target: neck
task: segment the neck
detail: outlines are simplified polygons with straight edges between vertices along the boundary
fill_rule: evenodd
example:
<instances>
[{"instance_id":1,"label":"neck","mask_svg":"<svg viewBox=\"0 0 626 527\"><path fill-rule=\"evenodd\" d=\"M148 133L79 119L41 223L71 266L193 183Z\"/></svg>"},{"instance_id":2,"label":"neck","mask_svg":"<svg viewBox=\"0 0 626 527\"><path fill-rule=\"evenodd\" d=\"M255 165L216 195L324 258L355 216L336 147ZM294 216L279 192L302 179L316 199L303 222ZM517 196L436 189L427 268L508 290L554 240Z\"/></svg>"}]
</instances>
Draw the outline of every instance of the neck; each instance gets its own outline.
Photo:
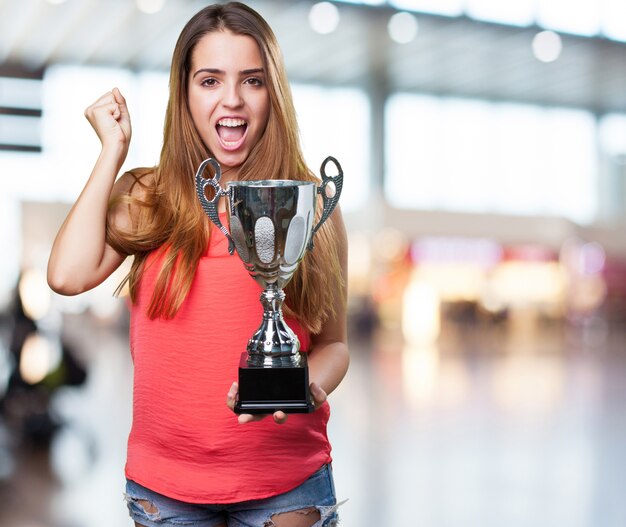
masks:
<instances>
[{"instance_id":1,"label":"neck","mask_svg":"<svg viewBox=\"0 0 626 527\"><path fill-rule=\"evenodd\" d=\"M221 173L220 182L223 186L230 181L234 181L238 180L239 171L239 167L224 167Z\"/></svg>"}]
</instances>

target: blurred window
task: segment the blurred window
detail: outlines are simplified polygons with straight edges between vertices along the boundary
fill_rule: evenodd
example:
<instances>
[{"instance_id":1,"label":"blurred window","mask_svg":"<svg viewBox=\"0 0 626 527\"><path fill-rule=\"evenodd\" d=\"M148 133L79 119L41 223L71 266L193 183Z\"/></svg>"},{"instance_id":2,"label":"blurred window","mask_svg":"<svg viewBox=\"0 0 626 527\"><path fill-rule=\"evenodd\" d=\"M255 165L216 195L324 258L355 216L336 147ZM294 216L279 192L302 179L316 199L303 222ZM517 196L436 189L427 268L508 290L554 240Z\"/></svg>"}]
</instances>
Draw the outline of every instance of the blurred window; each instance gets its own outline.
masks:
<instances>
[{"instance_id":1,"label":"blurred window","mask_svg":"<svg viewBox=\"0 0 626 527\"><path fill-rule=\"evenodd\" d=\"M520 26L528 26L535 22L536 7L536 0L508 0L504 2L501 0L466 0L466 13L471 17L476 19L505 24Z\"/></svg>"},{"instance_id":2,"label":"blurred window","mask_svg":"<svg viewBox=\"0 0 626 527\"><path fill-rule=\"evenodd\" d=\"M22 115L3 115L0 111L0 149L14 150L39 151L40 135L40 117L36 116Z\"/></svg>"},{"instance_id":3,"label":"blurred window","mask_svg":"<svg viewBox=\"0 0 626 527\"><path fill-rule=\"evenodd\" d=\"M41 151L41 116L42 82L39 73L22 70L13 73L17 76L11 77L0 75L0 152L36 153ZM27 75L22 78L18 75Z\"/></svg>"},{"instance_id":4,"label":"blurred window","mask_svg":"<svg viewBox=\"0 0 626 527\"><path fill-rule=\"evenodd\" d=\"M4 77L0 76L0 107L7 108L41 108L41 96L42 88L40 79Z\"/></svg>"},{"instance_id":5,"label":"blurred window","mask_svg":"<svg viewBox=\"0 0 626 527\"><path fill-rule=\"evenodd\" d=\"M611 156L613 156L626 159L626 114L605 114L600 120L599 124L600 140L600 145L603 151Z\"/></svg>"},{"instance_id":6,"label":"blurred window","mask_svg":"<svg viewBox=\"0 0 626 527\"><path fill-rule=\"evenodd\" d=\"M623 0L602 0L601 4L602 8L602 19L601 24L603 34L609 38L616 40L626 41L626 2Z\"/></svg>"},{"instance_id":7,"label":"blurred window","mask_svg":"<svg viewBox=\"0 0 626 527\"><path fill-rule=\"evenodd\" d=\"M350 211L364 205L368 197L370 160L369 153L370 120L368 98L364 91L352 88L330 88L312 85L294 84L292 88L301 136L304 155L308 165L318 175L323 160L330 155L336 158L340 163L345 175L341 204L343 211Z\"/></svg>"},{"instance_id":8,"label":"blurred window","mask_svg":"<svg viewBox=\"0 0 626 527\"><path fill-rule=\"evenodd\" d=\"M589 112L515 104L493 103L476 100L397 94L389 100L386 111L386 150L387 168L384 191L390 204L399 208L509 214L563 216L579 223L589 223L594 219L597 203L597 164L595 119Z\"/></svg>"},{"instance_id":9,"label":"blurred window","mask_svg":"<svg viewBox=\"0 0 626 527\"><path fill-rule=\"evenodd\" d=\"M601 11L601 3L596 0L551 0L549 1L539 1L538 5L537 22L539 26L557 31L587 36L591 36L596 34L600 31Z\"/></svg>"},{"instance_id":10,"label":"blurred window","mask_svg":"<svg viewBox=\"0 0 626 527\"><path fill-rule=\"evenodd\" d=\"M382 5L386 3L386 0L336 0L336 1L344 3L356 4L367 5Z\"/></svg>"},{"instance_id":11,"label":"blurred window","mask_svg":"<svg viewBox=\"0 0 626 527\"><path fill-rule=\"evenodd\" d=\"M412 10L422 12L448 16L458 16L462 14L465 0L389 0L389 4L393 7L403 10Z\"/></svg>"},{"instance_id":12,"label":"blurred window","mask_svg":"<svg viewBox=\"0 0 626 527\"><path fill-rule=\"evenodd\" d=\"M528 26L535 24L543 28L561 32L586 36L595 36L601 33L610 39L626 41L626 2L622 0L455 0L387 0L389 5L400 10L407 10L431 14L456 17L464 14L475 19L516 26ZM384 3L377 0L364 1L352 0L343 0L351 3L364 4L377 4Z\"/></svg>"}]
</instances>

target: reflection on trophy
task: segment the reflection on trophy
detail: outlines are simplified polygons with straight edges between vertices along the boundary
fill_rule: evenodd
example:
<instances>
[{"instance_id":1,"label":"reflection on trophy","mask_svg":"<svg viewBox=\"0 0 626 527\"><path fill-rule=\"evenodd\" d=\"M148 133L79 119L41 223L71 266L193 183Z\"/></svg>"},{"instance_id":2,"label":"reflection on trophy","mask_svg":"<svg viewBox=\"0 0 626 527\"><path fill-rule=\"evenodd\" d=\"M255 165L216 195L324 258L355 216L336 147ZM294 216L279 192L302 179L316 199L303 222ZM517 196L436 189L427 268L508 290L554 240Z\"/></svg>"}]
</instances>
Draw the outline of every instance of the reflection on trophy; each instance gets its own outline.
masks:
<instances>
[{"instance_id":1,"label":"reflection on trophy","mask_svg":"<svg viewBox=\"0 0 626 527\"><path fill-rule=\"evenodd\" d=\"M343 173L338 161L332 157L327 157L321 167L322 184L318 187L312 182L284 180L238 181L229 182L226 191L220 185L221 169L214 158L203 161L196 174L197 195L206 214L228 239L230 255L236 250L248 272L263 288L260 298L264 311L261 325L249 340L246 352L242 353L239 368L239 398L235 406L235 412L258 414L280 410L291 413L306 413L315 409L310 395L306 354L301 354L299 340L283 319L282 306L285 296L283 290L307 251L313 249L313 236L335 208L341 194ZM218 201L223 196L228 198L229 232L221 222L218 213ZM322 197L323 209L319 222L315 224L315 211L318 193ZM203 170L210 164L216 174L210 179L202 177ZM326 164L333 162L337 170L337 176L326 175ZM210 184L215 194L208 200L205 190ZM329 184L335 188L332 196L326 195Z\"/></svg>"}]
</instances>

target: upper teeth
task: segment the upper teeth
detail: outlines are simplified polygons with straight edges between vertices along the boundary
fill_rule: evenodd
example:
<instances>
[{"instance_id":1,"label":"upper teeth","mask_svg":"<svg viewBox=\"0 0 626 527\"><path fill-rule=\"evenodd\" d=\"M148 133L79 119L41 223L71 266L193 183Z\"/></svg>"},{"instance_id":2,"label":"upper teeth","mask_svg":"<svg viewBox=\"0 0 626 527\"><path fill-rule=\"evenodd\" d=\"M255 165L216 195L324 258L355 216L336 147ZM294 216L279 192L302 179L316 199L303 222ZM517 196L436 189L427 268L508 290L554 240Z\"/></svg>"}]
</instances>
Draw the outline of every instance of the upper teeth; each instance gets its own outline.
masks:
<instances>
[{"instance_id":1,"label":"upper teeth","mask_svg":"<svg viewBox=\"0 0 626 527\"><path fill-rule=\"evenodd\" d=\"M218 124L222 126L229 127L236 127L245 125L246 123L245 121L241 119L225 118L220 120L219 120Z\"/></svg>"}]
</instances>

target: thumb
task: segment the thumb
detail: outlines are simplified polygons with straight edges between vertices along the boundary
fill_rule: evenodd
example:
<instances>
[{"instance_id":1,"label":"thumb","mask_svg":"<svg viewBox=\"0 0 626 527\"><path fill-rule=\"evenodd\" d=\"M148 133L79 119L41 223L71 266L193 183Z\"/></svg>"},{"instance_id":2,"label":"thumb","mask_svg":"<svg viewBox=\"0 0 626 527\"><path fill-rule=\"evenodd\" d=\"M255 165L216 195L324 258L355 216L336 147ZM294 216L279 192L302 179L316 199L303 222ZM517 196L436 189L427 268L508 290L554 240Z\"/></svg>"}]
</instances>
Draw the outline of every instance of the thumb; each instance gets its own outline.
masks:
<instances>
[{"instance_id":1,"label":"thumb","mask_svg":"<svg viewBox=\"0 0 626 527\"><path fill-rule=\"evenodd\" d=\"M231 386L227 395L227 405L230 409L234 411L234 409L237 397L238 391L238 386L237 382L233 382Z\"/></svg>"},{"instance_id":2,"label":"thumb","mask_svg":"<svg viewBox=\"0 0 626 527\"><path fill-rule=\"evenodd\" d=\"M315 383L310 383L310 390L312 396L313 396L315 407L318 408L327 400L327 394L319 385Z\"/></svg>"},{"instance_id":3,"label":"thumb","mask_svg":"<svg viewBox=\"0 0 626 527\"><path fill-rule=\"evenodd\" d=\"M112 91L115 100L119 107L122 114L128 114L128 109L126 104L126 100L117 87L115 87Z\"/></svg>"}]
</instances>

